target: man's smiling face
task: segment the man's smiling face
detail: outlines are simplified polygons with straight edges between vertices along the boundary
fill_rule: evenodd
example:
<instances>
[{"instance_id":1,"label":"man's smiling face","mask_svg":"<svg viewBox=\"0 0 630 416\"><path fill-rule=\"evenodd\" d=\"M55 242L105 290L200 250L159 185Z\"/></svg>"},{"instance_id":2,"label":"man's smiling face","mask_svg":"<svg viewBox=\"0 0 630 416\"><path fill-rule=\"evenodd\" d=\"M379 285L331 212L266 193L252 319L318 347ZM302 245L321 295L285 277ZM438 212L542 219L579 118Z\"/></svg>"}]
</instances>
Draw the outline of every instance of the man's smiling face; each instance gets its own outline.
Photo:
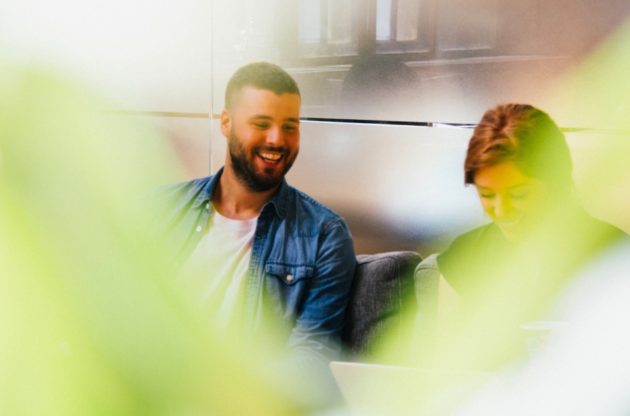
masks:
<instances>
[{"instance_id":1,"label":"man's smiling face","mask_svg":"<svg viewBox=\"0 0 630 416\"><path fill-rule=\"evenodd\" d=\"M222 115L221 124L223 134L228 138L229 157L225 167L232 169L237 177L252 192L262 192L278 187L295 160L299 151L300 137L300 98L298 94L286 93L278 95L272 91L246 86L239 91L232 108L225 110Z\"/></svg>"}]
</instances>

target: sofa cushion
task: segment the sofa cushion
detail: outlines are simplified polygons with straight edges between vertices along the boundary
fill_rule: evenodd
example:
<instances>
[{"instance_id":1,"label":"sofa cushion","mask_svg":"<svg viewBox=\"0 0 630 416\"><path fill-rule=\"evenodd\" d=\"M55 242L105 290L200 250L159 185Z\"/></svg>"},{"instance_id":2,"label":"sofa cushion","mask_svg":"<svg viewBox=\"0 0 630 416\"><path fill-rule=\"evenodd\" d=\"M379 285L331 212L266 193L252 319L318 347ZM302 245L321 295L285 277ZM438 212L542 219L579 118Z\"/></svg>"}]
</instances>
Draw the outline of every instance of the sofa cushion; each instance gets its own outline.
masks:
<instances>
[{"instance_id":1,"label":"sofa cushion","mask_svg":"<svg viewBox=\"0 0 630 416\"><path fill-rule=\"evenodd\" d=\"M348 353L352 356L369 355L375 342L381 334L385 334L389 337L397 337L396 330L400 325L403 318L402 313L415 313L417 304L414 294L414 270L421 258L418 253L411 251L395 251L375 254L365 254L357 256L357 267L354 278L342 336L342 341Z\"/></svg>"}]
</instances>

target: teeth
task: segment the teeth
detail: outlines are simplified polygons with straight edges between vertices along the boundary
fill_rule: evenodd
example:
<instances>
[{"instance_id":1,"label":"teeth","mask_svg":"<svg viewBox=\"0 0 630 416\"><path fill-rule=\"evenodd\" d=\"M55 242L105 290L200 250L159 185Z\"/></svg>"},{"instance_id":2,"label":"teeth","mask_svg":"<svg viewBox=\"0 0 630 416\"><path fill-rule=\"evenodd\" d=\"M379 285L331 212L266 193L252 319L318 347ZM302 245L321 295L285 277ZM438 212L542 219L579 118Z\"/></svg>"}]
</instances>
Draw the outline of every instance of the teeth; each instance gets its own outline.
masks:
<instances>
[{"instance_id":1,"label":"teeth","mask_svg":"<svg viewBox=\"0 0 630 416\"><path fill-rule=\"evenodd\" d=\"M282 156L282 154L281 153L269 152L260 152L259 155L264 159L272 161L278 161Z\"/></svg>"}]
</instances>

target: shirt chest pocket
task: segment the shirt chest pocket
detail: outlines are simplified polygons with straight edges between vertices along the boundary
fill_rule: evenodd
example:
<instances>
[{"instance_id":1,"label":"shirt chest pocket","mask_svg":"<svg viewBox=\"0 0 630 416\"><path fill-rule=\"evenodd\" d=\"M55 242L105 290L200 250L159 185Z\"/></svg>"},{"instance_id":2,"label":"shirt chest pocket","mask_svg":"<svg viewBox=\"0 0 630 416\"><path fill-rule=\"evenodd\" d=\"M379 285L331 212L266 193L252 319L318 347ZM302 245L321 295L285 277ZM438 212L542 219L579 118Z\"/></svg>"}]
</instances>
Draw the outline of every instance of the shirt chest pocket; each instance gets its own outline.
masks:
<instances>
[{"instance_id":1,"label":"shirt chest pocket","mask_svg":"<svg viewBox=\"0 0 630 416\"><path fill-rule=\"evenodd\" d=\"M275 277L280 282L289 286L302 285L308 281L312 277L314 269L312 266L304 265L293 265L278 263L267 263L265 266L265 272L267 275Z\"/></svg>"},{"instance_id":2,"label":"shirt chest pocket","mask_svg":"<svg viewBox=\"0 0 630 416\"><path fill-rule=\"evenodd\" d=\"M286 320L294 320L303 308L303 302L314 275L314 267L306 265L299 266L280 263L268 263L265 265L266 279L266 287L268 292L269 298L273 300L271 308L275 310Z\"/></svg>"}]
</instances>

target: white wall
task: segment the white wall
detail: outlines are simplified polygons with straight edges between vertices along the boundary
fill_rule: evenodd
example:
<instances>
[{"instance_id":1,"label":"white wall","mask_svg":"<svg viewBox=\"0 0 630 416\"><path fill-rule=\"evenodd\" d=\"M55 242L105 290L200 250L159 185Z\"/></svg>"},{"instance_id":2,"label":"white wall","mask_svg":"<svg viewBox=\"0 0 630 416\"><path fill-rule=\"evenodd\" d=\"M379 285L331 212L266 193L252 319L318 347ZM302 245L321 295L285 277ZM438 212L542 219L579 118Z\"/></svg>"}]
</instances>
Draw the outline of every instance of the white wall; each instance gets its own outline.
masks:
<instances>
[{"instance_id":1,"label":"white wall","mask_svg":"<svg viewBox=\"0 0 630 416\"><path fill-rule=\"evenodd\" d=\"M155 126L173 139L174 150L180 157L186 168L185 177L205 175L209 169L209 144L211 101L211 2L203 0L66 0L48 1L26 0L7 0L0 3L0 57L8 56L11 61L57 70L97 91L111 102L112 109L133 112L160 112L150 117L138 117L138 121Z\"/></svg>"}]
</instances>

